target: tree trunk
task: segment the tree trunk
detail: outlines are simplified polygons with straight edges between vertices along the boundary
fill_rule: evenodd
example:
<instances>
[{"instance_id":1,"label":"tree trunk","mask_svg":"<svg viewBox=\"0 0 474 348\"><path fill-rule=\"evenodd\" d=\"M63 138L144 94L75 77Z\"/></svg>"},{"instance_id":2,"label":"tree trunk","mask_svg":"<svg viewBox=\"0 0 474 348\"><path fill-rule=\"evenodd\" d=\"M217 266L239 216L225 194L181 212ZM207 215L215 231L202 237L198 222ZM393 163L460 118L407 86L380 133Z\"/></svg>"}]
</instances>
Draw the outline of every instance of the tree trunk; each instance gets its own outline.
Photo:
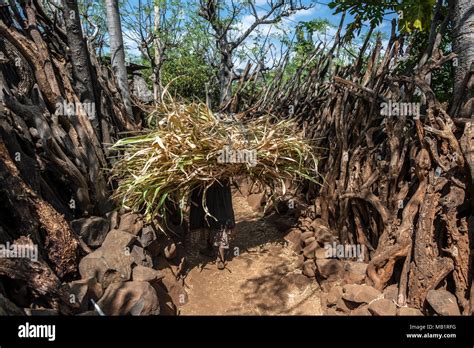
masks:
<instances>
[{"instance_id":1,"label":"tree trunk","mask_svg":"<svg viewBox=\"0 0 474 348\"><path fill-rule=\"evenodd\" d=\"M153 81L153 85L154 99L156 103L161 102L162 87L161 84L161 75L162 45L160 35L160 29L161 23L159 2L156 0L154 7L154 35L155 33L154 41L154 56Z\"/></svg>"},{"instance_id":2,"label":"tree trunk","mask_svg":"<svg viewBox=\"0 0 474 348\"><path fill-rule=\"evenodd\" d=\"M80 19L78 5L76 0L63 0L64 14L68 45L70 49L71 60L74 76L74 87L82 103L93 103L95 106L95 100L91 74L90 71L90 65L86 42L84 39ZM99 120L95 109L84 108L87 110L94 110L88 115L96 133L99 134Z\"/></svg>"},{"instance_id":3,"label":"tree trunk","mask_svg":"<svg viewBox=\"0 0 474 348\"><path fill-rule=\"evenodd\" d=\"M454 95L462 95L463 83L466 75L469 71L474 60L474 32L472 28L474 27L474 3L470 0L454 0L453 7L453 14L452 18L453 22L453 50L457 55L457 60L455 66L455 74Z\"/></svg>"},{"instance_id":4,"label":"tree trunk","mask_svg":"<svg viewBox=\"0 0 474 348\"><path fill-rule=\"evenodd\" d=\"M469 117L474 120L473 108L474 106L474 29L474 3L470 0L454 0L453 5L452 17L453 23L453 50L457 55L455 67L455 76L453 96L454 96L452 113L454 117ZM471 176L471 183L474 188L474 134L472 122L465 125L463 140L463 151Z\"/></svg>"},{"instance_id":5,"label":"tree trunk","mask_svg":"<svg viewBox=\"0 0 474 348\"><path fill-rule=\"evenodd\" d=\"M106 0L107 18L107 23L110 40L110 46L111 64L117 80L118 87L124 103L126 111L130 119L133 120L133 114L128 82L127 72L125 64L125 54L121 24L120 16L118 6L118 0Z\"/></svg>"},{"instance_id":6,"label":"tree trunk","mask_svg":"<svg viewBox=\"0 0 474 348\"><path fill-rule=\"evenodd\" d=\"M226 43L221 43L219 49L221 53L221 60L219 66L219 73L218 80L219 78L220 101L220 108L225 107L231 98L232 94L232 90L231 87L233 75L232 68L233 68L232 57L232 51L228 49Z\"/></svg>"}]
</instances>

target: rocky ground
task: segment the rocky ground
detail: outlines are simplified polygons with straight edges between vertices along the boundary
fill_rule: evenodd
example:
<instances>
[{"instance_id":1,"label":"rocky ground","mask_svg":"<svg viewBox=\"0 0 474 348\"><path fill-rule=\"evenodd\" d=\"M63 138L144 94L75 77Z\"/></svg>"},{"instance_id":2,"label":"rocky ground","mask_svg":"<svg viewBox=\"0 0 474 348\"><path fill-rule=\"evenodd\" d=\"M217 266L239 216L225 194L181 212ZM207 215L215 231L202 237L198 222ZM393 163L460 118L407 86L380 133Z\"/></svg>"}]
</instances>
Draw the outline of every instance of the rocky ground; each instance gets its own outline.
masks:
<instances>
[{"instance_id":1,"label":"rocky ground","mask_svg":"<svg viewBox=\"0 0 474 348\"><path fill-rule=\"evenodd\" d=\"M454 295L444 288L429 290L425 308L398 307L397 303L398 289L395 283L380 291L366 284L366 274L369 251L358 258L350 257L328 258L324 245L337 243L336 234L315 217L318 209L287 201L280 201L276 207L263 212L264 195L260 193L239 192L235 189L233 199L236 216L236 237L230 249L230 257L224 270L218 271L214 259L190 253L183 230L172 224L166 235L156 229L153 223L147 225L136 213L112 212L103 217L92 217L74 220L71 227L80 238L83 257L79 265L80 279L62 284L62 299L68 302L74 315L331 315L459 315L460 311ZM23 309L0 295L0 311L6 314L55 315L57 311L38 305ZM12 297L15 303L21 303L22 291Z\"/></svg>"},{"instance_id":2,"label":"rocky ground","mask_svg":"<svg viewBox=\"0 0 474 348\"><path fill-rule=\"evenodd\" d=\"M397 305L398 289L397 284L392 284L380 291L366 284L366 274L369 251L359 257L328 258L323 246L327 243L338 243L334 233L318 219L314 217L314 208L304 209L300 207L289 208L287 202L279 207L280 214L262 214L263 195L257 194L241 195L235 192L234 199L237 221L237 236L233 246L239 252L228 263L225 271L218 271L210 258L202 256L197 258L191 266L185 281L185 288L189 295L188 301L178 309L182 315L225 315L230 314L249 315L371 315L375 316L386 315L418 316L423 315L459 315L460 311L454 295L445 289L429 290L424 311L408 306L401 307Z\"/></svg>"}]
</instances>

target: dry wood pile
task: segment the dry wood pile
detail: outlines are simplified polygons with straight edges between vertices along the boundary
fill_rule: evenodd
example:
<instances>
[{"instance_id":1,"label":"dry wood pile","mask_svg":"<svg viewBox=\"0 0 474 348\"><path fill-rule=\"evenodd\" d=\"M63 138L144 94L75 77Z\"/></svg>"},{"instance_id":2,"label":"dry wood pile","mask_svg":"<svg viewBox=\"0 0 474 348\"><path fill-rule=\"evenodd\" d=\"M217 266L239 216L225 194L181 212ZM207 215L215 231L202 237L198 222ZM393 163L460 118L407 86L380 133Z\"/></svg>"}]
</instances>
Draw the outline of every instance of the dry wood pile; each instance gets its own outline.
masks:
<instances>
[{"instance_id":1,"label":"dry wood pile","mask_svg":"<svg viewBox=\"0 0 474 348\"><path fill-rule=\"evenodd\" d=\"M106 314L140 314L175 313L175 307L167 292L177 284L174 276L165 276L172 267L166 262L151 258L164 253L163 249L170 246L166 239L159 244L149 226L138 225L127 215L112 213L113 204L110 200L112 188L108 182L106 169L110 167L110 152L107 147L118 139L118 132L131 131L139 128L140 120L129 120L111 70L99 63L91 46L91 38L82 38L77 3L73 1L63 1L68 17L61 12L43 8L40 1L25 1L12 8L8 5L0 7L0 96L3 102L0 106L0 244L13 246L26 245L39 248L35 258L0 257L0 313L9 314L79 313L92 309L91 299L98 301ZM151 269L153 262L161 263L162 273ZM117 220L131 228L122 225L122 230L114 230ZM100 279L84 270L92 270L105 277ZM122 247L130 247L130 255L124 254ZM126 306L128 294L135 299ZM129 282L141 282L138 287L130 286ZM101 254L105 247L110 249L106 256ZM114 287L108 286L115 281L119 282ZM124 297L122 302L111 299ZM151 248L155 252L146 251L145 247ZM170 278L168 285L164 284L166 278Z\"/></svg>"},{"instance_id":2,"label":"dry wood pile","mask_svg":"<svg viewBox=\"0 0 474 348\"><path fill-rule=\"evenodd\" d=\"M427 50L412 73L408 75L397 74L395 69L403 56L403 44L396 34L394 21L392 25L392 35L386 47L382 47L381 39L377 38L375 48L369 53L365 52L372 30L362 47L355 64L348 66L335 66L332 55L342 47L340 36L342 21L332 46L327 52L316 48L314 55L321 58L303 80L300 70L292 79L286 81L278 73L270 87L249 103L258 105L256 113L263 110L296 117L321 151L320 172L325 180L321 187L310 185L306 197L314 200L313 215L300 230L304 272L309 275L318 274L315 252L319 235L314 236L322 226L331 231L341 244L362 245L369 251L366 283L381 291L392 283L397 286L397 306L407 305L427 311L427 296L431 290L445 289L454 294L462 314L469 314L474 310L472 281L474 228L472 193L472 173L468 172L472 161L473 135L468 119L456 117L468 114L473 101L454 100L450 108L437 100L429 84L431 73L454 58L455 54L443 55L438 46L446 28L446 18L439 31L432 29ZM384 115L382 103L408 103L419 102L420 114ZM364 55L368 55L365 71L362 62Z\"/></svg>"}]
</instances>

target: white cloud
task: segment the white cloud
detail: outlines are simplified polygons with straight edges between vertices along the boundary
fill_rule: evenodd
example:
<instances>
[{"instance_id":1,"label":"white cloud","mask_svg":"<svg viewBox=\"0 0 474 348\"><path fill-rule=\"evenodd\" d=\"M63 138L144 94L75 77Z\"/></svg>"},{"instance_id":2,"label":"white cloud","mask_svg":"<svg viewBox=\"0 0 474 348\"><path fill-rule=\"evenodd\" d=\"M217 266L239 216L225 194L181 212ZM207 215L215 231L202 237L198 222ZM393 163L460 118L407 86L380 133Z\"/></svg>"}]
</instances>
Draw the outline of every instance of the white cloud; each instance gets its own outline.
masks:
<instances>
[{"instance_id":1,"label":"white cloud","mask_svg":"<svg viewBox=\"0 0 474 348\"><path fill-rule=\"evenodd\" d=\"M321 7L319 4L308 9L306 9L300 10L290 16L289 19L297 21L302 19L303 18L315 15L317 11L319 11Z\"/></svg>"},{"instance_id":2,"label":"white cloud","mask_svg":"<svg viewBox=\"0 0 474 348\"><path fill-rule=\"evenodd\" d=\"M141 53L138 47L138 43L129 36L133 36L133 34L129 32L124 31L123 34L123 40L126 51L126 59L130 59L134 56L141 56Z\"/></svg>"},{"instance_id":3,"label":"white cloud","mask_svg":"<svg viewBox=\"0 0 474 348\"><path fill-rule=\"evenodd\" d=\"M241 20L237 25L238 30L243 31L247 30L252 24L255 20L255 17L251 15L244 15Z\"/></svg>"}]
</instances>

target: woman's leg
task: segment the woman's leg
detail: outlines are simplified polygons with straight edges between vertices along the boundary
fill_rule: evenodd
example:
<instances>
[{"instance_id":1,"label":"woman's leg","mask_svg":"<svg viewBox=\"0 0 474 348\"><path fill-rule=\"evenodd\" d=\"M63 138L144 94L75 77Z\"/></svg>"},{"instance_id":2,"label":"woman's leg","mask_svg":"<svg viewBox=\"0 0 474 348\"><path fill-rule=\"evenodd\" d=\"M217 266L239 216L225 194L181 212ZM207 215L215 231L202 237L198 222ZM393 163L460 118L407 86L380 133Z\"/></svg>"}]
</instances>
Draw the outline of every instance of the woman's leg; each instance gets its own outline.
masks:
<instances>
[{"instance_id":1,"label":"woman's leg","mask_svg":"<svg viewBox=\"0 0 474 348\"><path fill-rule=\"evenodd\" d=\"M214 238L214 244L217 248L217 259L216 261L218 270L221 270L225 268L226 255L229 251L231 238L232 238L232 229L223 228L215 232L217 233Z\"/></svg>"},{"instance_id":2,"label":"woman's leg","mask_svg":"<svg viewBox=\"0 0 474 348\"><path fill-rule=\"evenodd\" d=\"M220 246L218 249L218 256L216 264L217 262L217 267L219 270L223 270L225 267L225 254L226 250L224 247Z\"/></svg>"}]
</instances>

